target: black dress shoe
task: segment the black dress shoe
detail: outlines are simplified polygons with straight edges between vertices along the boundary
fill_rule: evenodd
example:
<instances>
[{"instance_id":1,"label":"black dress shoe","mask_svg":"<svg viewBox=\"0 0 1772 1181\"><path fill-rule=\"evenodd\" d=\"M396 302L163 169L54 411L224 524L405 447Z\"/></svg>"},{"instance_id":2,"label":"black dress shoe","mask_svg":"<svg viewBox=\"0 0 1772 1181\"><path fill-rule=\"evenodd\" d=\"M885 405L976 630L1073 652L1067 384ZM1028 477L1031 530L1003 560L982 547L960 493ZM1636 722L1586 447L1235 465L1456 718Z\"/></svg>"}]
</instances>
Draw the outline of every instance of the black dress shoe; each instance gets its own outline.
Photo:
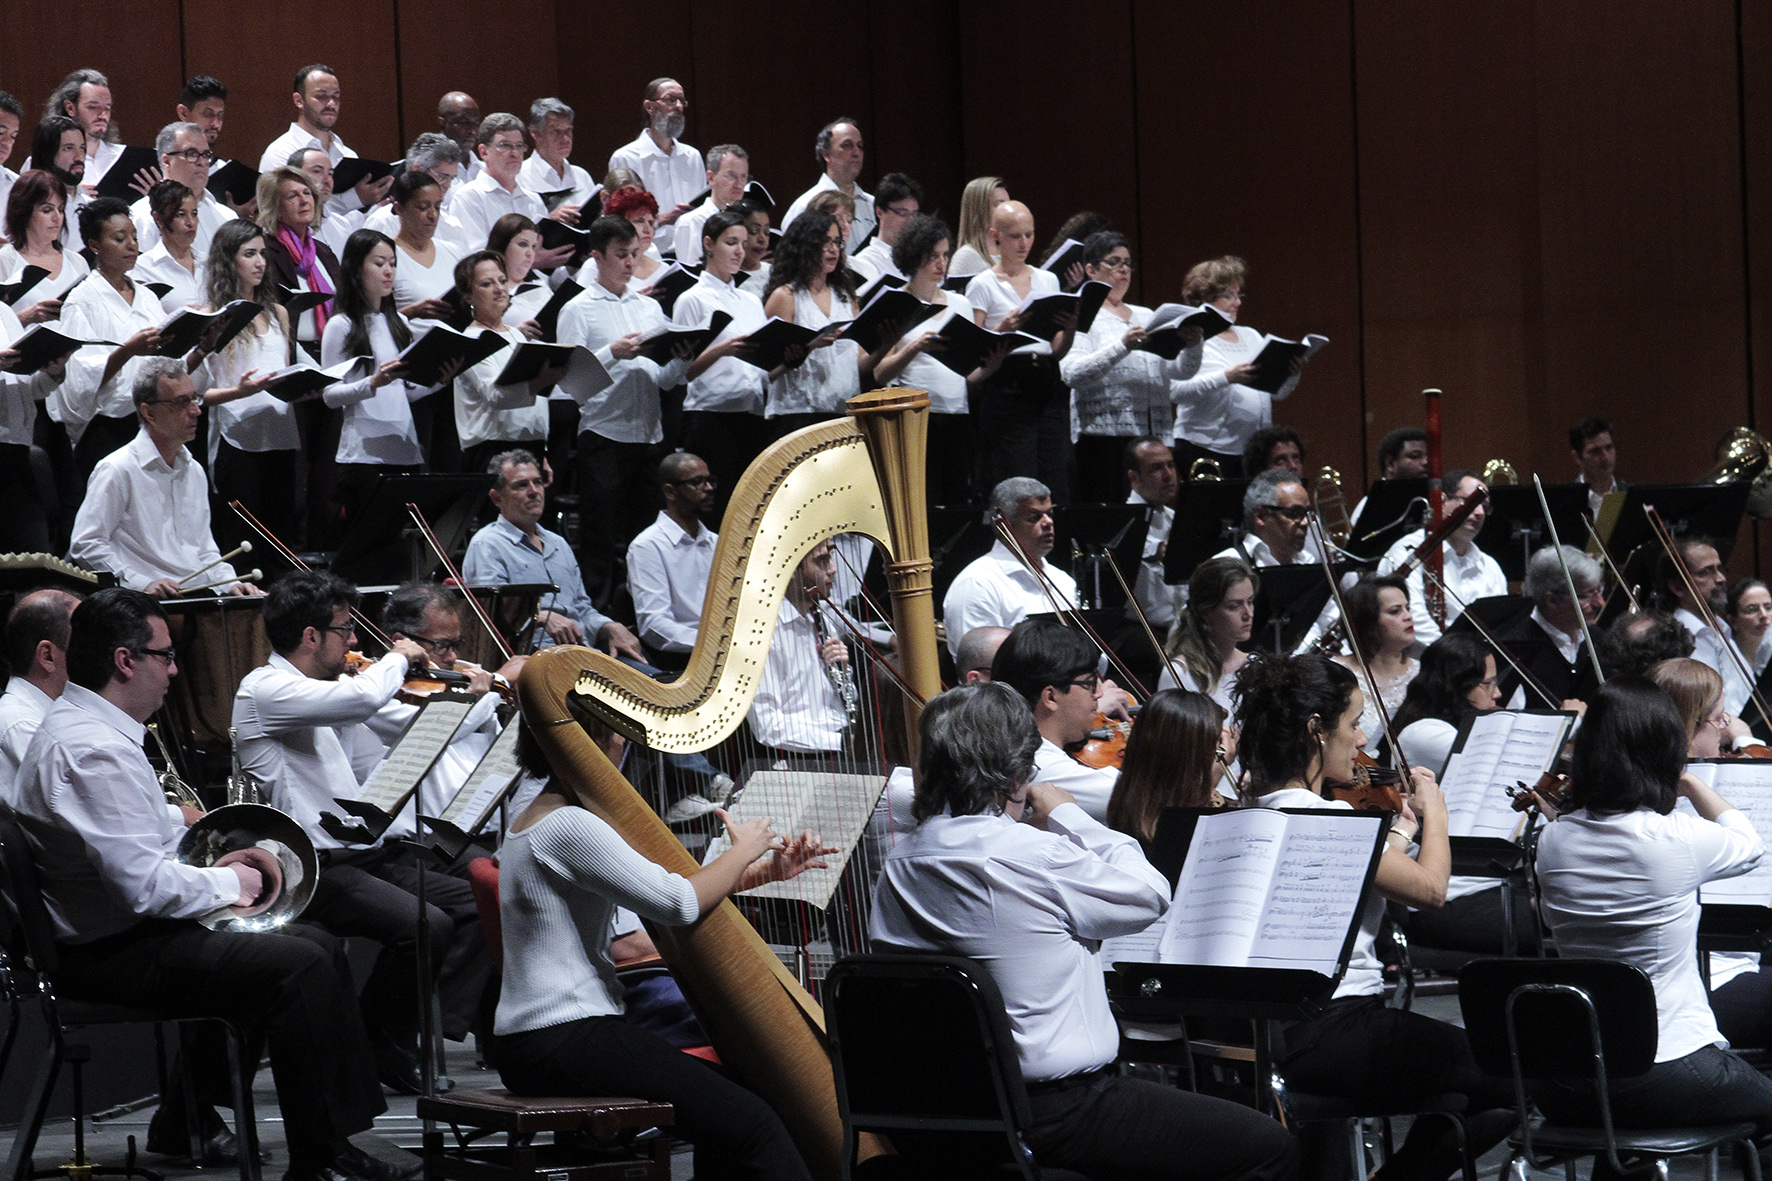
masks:
<instances>
[{"instance_id":1,"label":"black dress shoe","mask_svg":"<svg viewBox=\"0 0 1772 1181\"><path fill-rule=\"evenodd\" d=\"M213 1108L205 1108L199 1119L200 1142L195 1146L197 1151L192 1153L183 1115L164 1103L151 1120L145 1150L155 1154L189 1159L194 1165L203 1166L238 1164L238 1139ZM262 1164L271 1160L270 1151L260 1148L258 1155Z\"/></svg>"},{"instance_id":2,"label":"black dress shoe","mask_svg":"<svg viewBox=\"0 0 1772 1181\"><path fill-rule=\"evenodd\" d=\"M351 1143L337 1155L332 1166L334 1170L364 1181L414 1181L423 1173L423 1160L413 1157L410 1164L394 1164L364 1150Z\"/></svg>"},{"instance_id":3,"label":"black dress shoe","mask_svg":"<svg viewBox=\"0 0 1772 1181\"><path fill-rule=\"evenodd\" d=\"M369 1036L370 1045L377 1068L378 1079L386 1087L398 1094L418 1095L423 1093L422 1070L421 1060L414 1047L384 1031L374 1031Z\"/></svg>"}]
</instances>

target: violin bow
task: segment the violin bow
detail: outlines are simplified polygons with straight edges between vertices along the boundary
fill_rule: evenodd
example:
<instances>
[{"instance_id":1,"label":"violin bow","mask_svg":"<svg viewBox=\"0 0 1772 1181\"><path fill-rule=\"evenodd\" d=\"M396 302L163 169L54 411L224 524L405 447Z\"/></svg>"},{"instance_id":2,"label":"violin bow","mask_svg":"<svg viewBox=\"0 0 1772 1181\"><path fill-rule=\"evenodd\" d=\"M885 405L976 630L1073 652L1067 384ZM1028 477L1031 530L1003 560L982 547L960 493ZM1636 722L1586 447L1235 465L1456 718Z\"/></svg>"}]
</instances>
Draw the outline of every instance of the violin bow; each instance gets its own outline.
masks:
<instances>
[{"instance_id":1,"label":"violin bow","mask_svg":"<svg viewBox=\"0 0 1772 1181\"><path fill-rule=\"evenodd\" d=\"M1460 608L1461 618L1468 619L1471 625L1516 674L1553 709L1560 710L1562 706L1561 702L1553 698L1546 687L1526 669L1516 661L1504 643L1490 631L1477 614L1471 613L1469 604L1437 578L1442 591ZM1434 576L1423 568L1430 578Z\"/></svg>"},{"instance_id":2,"label":"violin bow","mask_svg":"<svg viewBox=\"0 0 1772 1181\"><path fill-rule=\"evenodd\" d=\"M1149 642L1160 659L1164 664L1178 687L1183 685L1176 663L1159 641L1152 624L1117 564L1110 555L1107 563L1124 594Z\"/></svg>"},{"instance_id":3,"label":"violin bow","mask_svg":"<svg viewBox=\"0 0 1772 1181\"><path fill-rule=\"evenodd\" d=\"M247 525L253 529L278 553L298 570L313 573L312 568L256 518L238 499L229 502L229 506ZM354 624L386 649L391 650L392 641L380 628L354 606L349 612Z\"/></svg>"},{"instance_id":4,"label":"violin bow","mask_svg":"<svg viewBox=\"0 0 1772 1181\"><path fill-rule=\"evenodd\" d=\"M1347 629L1349 643L1359 667L1359 673L1365 684L1398 768L1405 780L1411 776L1412 772L1405 755L1395 737L1389 712L1377 690L1376 682L1352 628ZM1331 593L1342 619L1348 619L1346 607L1332 561L1323 561L1323 566ZM1309 516L1310 526L1325 554L1329 553L1327 535L1317 514L1313 511Z\"/></svg>"},{"instance_id":5,"label":"violin bow","mask_svg":"<svg viewBox=\"0 0 1772 1181\"><path fill-rule=\"evenodd\" d=\"M1630 613L1635 614L1642 612L1641 605L1611 556L1605 544L1599 537L1593 523L1585 512L1578 514L1593 545L1598 551L1600 558L1615 580L1615 589L1622 589L1630 604Z\"/></svg>"},{"instance_id":6,"label":"violin bow","mask_svg":"<svg viewBox=\"0 0 1772 1181\"><path fill-rule=\"evenodd\" d=\"M1533 482L1545 521L1564 579L1565 588L1571 599L1571 605L1576 614L1587 648L1591 664L1599 685L1605 685L1606 678L1598 659L1596 646L1576 587L1551 514L1540 476L1534 472Z\"/></svg>"},{"instance_id":7,"label":"violin bow","mask_svg":"<svg viewBox=\"0 0 1772 1181\"><path fill-rule=\"evenodd\" d=\"M486 630L503 656L503 662L509 662L513 657L513 651L475 596L465 580L446 554L440 542L416 504L408 503L406 508L423 535L429 547L446 572L463 594L472 612Z\"/></svg>"}]
</instances>

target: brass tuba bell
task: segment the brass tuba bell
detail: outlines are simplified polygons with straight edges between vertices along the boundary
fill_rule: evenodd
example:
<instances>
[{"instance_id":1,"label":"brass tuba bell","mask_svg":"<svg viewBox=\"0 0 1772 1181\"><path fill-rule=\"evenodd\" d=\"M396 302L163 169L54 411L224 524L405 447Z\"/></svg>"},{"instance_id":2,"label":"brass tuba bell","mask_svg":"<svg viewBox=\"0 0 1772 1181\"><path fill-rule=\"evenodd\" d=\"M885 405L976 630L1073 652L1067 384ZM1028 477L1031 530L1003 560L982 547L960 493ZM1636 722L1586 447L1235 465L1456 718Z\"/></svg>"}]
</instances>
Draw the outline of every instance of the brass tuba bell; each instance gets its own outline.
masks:
<instances>
[{"instance_id":1,"label":"brass tuba bell","mask_svg":"<svg viewBox=\"0 0 1772 1181\"><path fill-rule=\"evenodd\" d=\"M1488 461L1482 469L1482 480L1487 487L1503 482L1512 486L1519 483L1518 473L1514 466L1504 458L1495 458Z\"/></svg>"},{"instance_id":2,"label":"brass tuba bell","mask_svg":"<svg viewBox=\"0 0 1772 1181\"><path fill-rule=\"evenodd\" d=\"M1222 480L1222 469L1219 463L1214 459L1202 456L1195 459L1189 468L1187 475L1188 481L1218 482Z\"/></svg>"},{"instance_id":3,"label":"brass tuba bell","mask_svg":"<svg viewBox=\"0 0 1772 1181\"><path fill-rule=\"evenodd\" d=\"M1738 426L1727 434L1718 444L1715 464L1698 482L1716 484L1729 484L1749 481L1752 485L1745 507L1747 514L1757 519L1772 519L1772 469L1768 462L1772 457L1772 443L1747 426Z\"/></svg>"}]
</instances>

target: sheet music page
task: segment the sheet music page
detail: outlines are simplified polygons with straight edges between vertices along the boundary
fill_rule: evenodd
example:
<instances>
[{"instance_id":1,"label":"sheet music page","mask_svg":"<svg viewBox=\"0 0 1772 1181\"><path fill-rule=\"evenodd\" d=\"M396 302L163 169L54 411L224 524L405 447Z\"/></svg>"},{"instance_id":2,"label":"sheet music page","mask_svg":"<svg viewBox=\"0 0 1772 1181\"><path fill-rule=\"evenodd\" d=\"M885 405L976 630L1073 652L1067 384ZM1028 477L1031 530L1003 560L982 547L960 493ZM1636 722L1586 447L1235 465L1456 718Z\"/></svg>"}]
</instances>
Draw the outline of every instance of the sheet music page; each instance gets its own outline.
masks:
<instances>
[{"instance_id":1,"label":"sheet music page","mask_svg":"<svg viewBox=\"0 0 1772 1181\"><path fill-rule=\"evenodd\" d=\"M1349 932L1362 907L1362 888L1383 817L1350 817L1328 813L1320 815L1291 815L1278 854L1278 861L1247 964L1252 967L1305 968L1333 977Z\"/></svg>"},{"instance_id":2,"label":"sheet music page","mask_svg":"<svg viewBox=\"0 0 1772 1181\"><path fill-rule=\"evenodd\" d=\"M1103 940L1099 953L1099 961L1103 970L1111 970L1115 962L1160 963L1160 946L1166 923L1158 920L1142 931Z\"/></svg>"},{"instance_id":3,"label":"sheet music page","mask_svg":"<svg viewBox=\"0 0 1772 1181\"><path fill-rule=\"evenodd\" d=\"M454 798L440 816L468 836L474 836L483 825L501 797L515 781L520 772L516 751L519 726L509 723L464 782Z\"/></svg>"},{"instance_id":4,"label":"sheet music page","mask_svg":"<svg viewBox=\"0 0 1772 1181\"><path fill-rule=\"evenodd\" d=\"M1772 834L1772 762L1753 760L1725 760L1720 762L1692 763L1687 770L1709 785L1747 817L1764 841ZM1765 906L1772 905L1772 857L1768 857L1753 871L1736 877L1707 883L1700 888L1700 902ZM1696 814L1689 801L1682 796L1677 806Z\"/></svg>"},{"instance_id":5,"label":"sheet music page","mask_svg":"<svg viewBox=\"0 0 1772 1181\"><path fill-rule=\"evenodd\" d=\"M473 706L473 701L432 700L420 708L418 715L371 775L356 798L391 816L398 812L439 757Z\"/></svg>"},{"instance_id":6,"label":"sheet music page","mask_svg":"<svg viewBox=\"0 0 1772 1181\"><path fill-rule=\"evenodd\" d=\"M1451 836L1470 836L1477 816L1481 812L1488 787L1494 780L1494 772L1513 726L1515 716L1512 712L1498 710L1475 717L1462 749L1453 754L1447 765L1441 784L1448 808L1448 831Z\"/></svg>"},{"instance_id":7,"label":"sheet music page","mask_svg":"<svg viewBox=\"0 0 1772 1181\"><path fill-rule=\"evenodd\" d=\"M1480 798L1481 804L1468 835L1509 839L1519 826L1520 814L1514 810L1506 789L1524 781L1530 787L1551 768L1572 723L1567 715L1521 713L1514 715L1513 725L1494 763L1489 785Z\"/></svg>"},{"instance_id":8,"label":"sheet music page","mask_svg":"<svg viewBox=\"0 0 1772 1181\"><path fill-rule=\"evenodd\" d=\"M1225 966L1246 966L1253 946L1264 902L1270 890L1290 816L1270 809L1250 808L1199 818L1160 939L1159 962Z\"/></svg>"},{"instance_id":9,"label":"sheet music page","mask_svg":"<svg viewBox=\"0 0 1772 1181\"><path fill-rule=\"evenodd\" d=\"M842 852L825 856L826 869L811 869L788 881L768 883L743 892L747 896L798 900L820 909L829 905L847 863L863 834L886 785L885 776L794 770L766 770L751 774L731 815L738 820L770 816L774 830L787 839L809 829L821 836L826 845L839 847ZM724 832L710 842L703 864L707 864L731 846Z\"/></svg>"}]
</instances>

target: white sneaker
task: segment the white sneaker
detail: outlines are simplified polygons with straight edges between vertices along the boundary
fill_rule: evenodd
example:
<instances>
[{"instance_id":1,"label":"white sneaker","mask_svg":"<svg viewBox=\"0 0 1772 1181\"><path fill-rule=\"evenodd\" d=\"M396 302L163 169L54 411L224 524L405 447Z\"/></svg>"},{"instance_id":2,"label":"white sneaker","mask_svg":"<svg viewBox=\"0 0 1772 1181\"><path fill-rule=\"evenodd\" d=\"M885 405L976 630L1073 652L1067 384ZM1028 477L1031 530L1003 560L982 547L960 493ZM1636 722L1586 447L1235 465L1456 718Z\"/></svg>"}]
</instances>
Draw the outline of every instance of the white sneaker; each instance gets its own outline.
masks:
<instances>
[{"instance_id":1,"label":"white sneaker","mask_svg":"<svg viewBox=\"0 0 1772 1181\"><path fill-rule=\"evenodd\" d=\"M719 805L697 794L689 794L673 803L663 818L668 825L683 823L702 817L714 811Z\"/></svg>"},{"instance_id":2,"label":"white sneaker","mask_svg":"<svg viewBox=\"0 0 1772 1181\"><path fill-rule=\"evenodd\" d=\"M727 775L721 773L715 775L708 785L707 793L711 798L722 801L722 806L729 809L734 805L740 793L735 782Z\"/></svg>"}]
</instances>

